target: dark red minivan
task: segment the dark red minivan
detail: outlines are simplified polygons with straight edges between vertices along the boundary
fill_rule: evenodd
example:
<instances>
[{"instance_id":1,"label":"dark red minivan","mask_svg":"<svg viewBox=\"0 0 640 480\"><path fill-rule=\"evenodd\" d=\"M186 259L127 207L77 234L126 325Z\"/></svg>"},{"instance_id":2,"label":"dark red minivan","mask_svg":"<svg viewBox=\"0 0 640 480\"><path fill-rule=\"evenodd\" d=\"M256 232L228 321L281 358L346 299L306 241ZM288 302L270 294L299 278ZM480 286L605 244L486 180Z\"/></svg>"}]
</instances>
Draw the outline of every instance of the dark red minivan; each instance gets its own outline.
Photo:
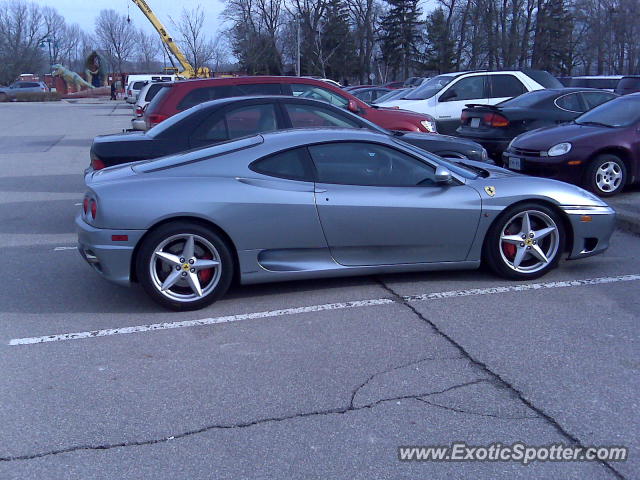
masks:
<instances>
[{"instance_id":1,"label":"dark red minivan","mask_svg":"<svg viewBox=\"0 0 640 480\"><path fill-rule=\"evenodd\" d=\"M279 76L257 76L255 77L242 77L187 80L168 84L161 89L146 109L144 116L146 125L150 128L175 114L206 101L236 96L259 95L290 95L303 98L310 98L325 101L353 112L386 129L393 130L437 133L434 119L428 115L397 109L371 106L345 91L326 82L310 78Z\"/></svg>"}]
</instances>

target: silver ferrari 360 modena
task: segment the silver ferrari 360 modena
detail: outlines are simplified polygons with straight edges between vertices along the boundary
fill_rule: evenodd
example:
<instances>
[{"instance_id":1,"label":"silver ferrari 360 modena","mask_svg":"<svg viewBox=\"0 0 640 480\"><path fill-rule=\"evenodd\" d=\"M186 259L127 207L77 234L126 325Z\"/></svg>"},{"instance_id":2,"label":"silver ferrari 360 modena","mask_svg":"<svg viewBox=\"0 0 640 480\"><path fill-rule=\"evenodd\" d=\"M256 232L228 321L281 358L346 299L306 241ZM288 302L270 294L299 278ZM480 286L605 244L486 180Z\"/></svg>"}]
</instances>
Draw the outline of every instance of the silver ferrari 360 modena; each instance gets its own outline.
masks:
<instances>
[{"instance_id":1,"label":"silver ferrari 360 modena","mask_svg":"<svg viewBox=\"0 0 640 480\"><path fill-rule=\"evenodd\" d=\"M88 174L85 179L88 189L77 222L79 251L89 264L105 278L123 285L138 281L152 298L168 308L183 310L200 308L223 296L234 278L244 284L322 277L452 269L472 269L484 262L497 274L512 279L535 279L556 266L564 252L573 260L605 251L614 227L615 211L599 198L575 186L548 179L528 177L501 168L468 161L451 162L424 152L394 137L363 130L305 129L266 133L154 160L120 165Z\"/></svg>"}]
</instances>

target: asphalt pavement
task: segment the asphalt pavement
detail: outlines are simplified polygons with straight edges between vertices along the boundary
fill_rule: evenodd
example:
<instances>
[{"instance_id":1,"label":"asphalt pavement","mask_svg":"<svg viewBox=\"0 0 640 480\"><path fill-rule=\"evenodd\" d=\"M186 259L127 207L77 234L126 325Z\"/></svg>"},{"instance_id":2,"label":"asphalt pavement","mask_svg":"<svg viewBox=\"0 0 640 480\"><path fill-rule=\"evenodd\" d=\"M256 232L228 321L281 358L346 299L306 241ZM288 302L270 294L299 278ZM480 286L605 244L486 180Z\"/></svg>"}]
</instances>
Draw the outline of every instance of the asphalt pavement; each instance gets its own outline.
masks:
<instances>
[{"instance_id":1,"label":"asphalt pavement","mask_svg":"<svg viewBox=\"0 0 640 480\"><path fill-rule=\"evenodd\" d=\"M505 281L484 271L415 273L233 287L224 299L199 312L169 313L150 301L139 286L128 289L105 282L83 262L76 250L73 220L83 196L82 170L89 164L88 148L94 135L119 132L131 120L129 105L90 99L82 103L0 104L0 249L2 285L0 292L0 479L501 479L631 479L640 477L639 331L640 243L631 226L621 223L606 254L568 263L533 283ZM448 445L455 441L477 446L522 442L529 445L628 446L629 460L622 462L534 462L526 467L516 462L400 462L397 447ZM611 202L617 208L638 212L640 192L632 189Z\"/></svg>"}]
</instances>

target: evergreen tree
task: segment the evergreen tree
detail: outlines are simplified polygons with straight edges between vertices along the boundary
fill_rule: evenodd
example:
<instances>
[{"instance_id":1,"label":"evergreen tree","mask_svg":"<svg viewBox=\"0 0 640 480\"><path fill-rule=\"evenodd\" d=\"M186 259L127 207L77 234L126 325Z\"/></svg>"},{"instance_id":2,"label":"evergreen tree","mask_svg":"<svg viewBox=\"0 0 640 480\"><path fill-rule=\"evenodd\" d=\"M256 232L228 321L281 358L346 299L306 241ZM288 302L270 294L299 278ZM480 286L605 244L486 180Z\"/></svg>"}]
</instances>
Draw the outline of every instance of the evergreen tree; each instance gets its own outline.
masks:
<instances>
[{"instance_id":1,"label":"evergreen tree","mask_svg":"<svg viewBox=\"0 0 640 480\"><path fill-rule=\"evenodd\" d=\"M455 70L454 61L454 48L455 44L451 36L448 28L444 10L440 7L428 15L426 23L427 37L427 46L425 54L426 66L427 70L434 70L440 73L449 72Z\"/></svg>"},{"instance_id":2,"label":"evergreen tree","mask_svg":"<svg viewBox=\"0 0 640 480\"><path fill-rule=\"evenodd\" d=\"M564 0L539 0L532 58L532 67L564 74L571 68L571 39L573 27L573 18L566 5Z\"/></svg>"},{"instance_id":3,"label":"evergreen tree","mask_svg":"<svg viewBox=\"0 0 640 480\"><path fill-rule=\"evenodd\" d=\"M353 37L350 27L349 12L346 4L341 0L328 0L327 10L322 28L322 51L325 57L324 73L328 77L340 81L354 74L353 65L356 55Z\"/></svg>"},{"instance_id":4,"label":"evergreen tree","mask_svg":"<svg viewBox=\"0 0 640 480\"><path fill-rule=\"evenodd\" d=\"M380 21L380 47L383 60L391 67L395 77L399 73L406 79L413 70L419 56L418 45L421 40L420 27L420 17L422 13L417 0L386 0L390 8Z\"/></svg>"}]
</instances>

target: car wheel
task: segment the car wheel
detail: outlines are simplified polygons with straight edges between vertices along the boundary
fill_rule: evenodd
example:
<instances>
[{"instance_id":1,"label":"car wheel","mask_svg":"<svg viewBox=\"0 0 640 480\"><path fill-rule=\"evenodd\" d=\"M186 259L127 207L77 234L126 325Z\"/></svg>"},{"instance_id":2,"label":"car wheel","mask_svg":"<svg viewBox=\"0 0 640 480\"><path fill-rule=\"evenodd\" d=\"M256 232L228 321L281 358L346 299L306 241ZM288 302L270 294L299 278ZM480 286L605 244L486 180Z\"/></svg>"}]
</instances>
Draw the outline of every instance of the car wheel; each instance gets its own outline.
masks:
<instances>
[{"instance_id":1,"label":"car wheel","mask_svg":"<svg viewBox=\"0 0 640 480\"><path fill-rule=\"evenodd\" d=\"M556 213L548 207L533 203L528 203L509 208L502 213L490 228L485 239L484 248L484 260L495 273L505 278L526 280L538 278L557 266L563 250L565 235L563 223Z\"/></svg>"},{"instance_id":2,"label":"car wheel","mask_svg":"<svg viewBox=\"0 0 640 480\"><path fill-rule=\"evenodd\" d=\"M623 161L617 156L612 154L604 154L598 156L589 166L586 176L585 187L596 194L604 197L614 195L620 192L626 183L626 168Z\"/></svg>"},{"instance_id":3,"label":"car wheel","mask_svg":"<svg viewBox=\"0 0 640 480\"><path fill-rule=\"evenodd\" d=\"M226 293L233 276L233 258L229 247L221 237L209 229L197 223L177 222L162 226L152 232L145 238L137 255L136 266L137 277L144 289L156 302L172 310L182 311L199 309L212 303Z\"/></svg>"},{"instance_id":4,"label":"car wheel","mask_svg":"<svg viewBox=\"0 0 640 480\"><path fill-rule=\"evenodd\" d=\"M0 93L0 102L6 102L8 101L8 97L6 93Z\"/></svg>"}]
</instances>

